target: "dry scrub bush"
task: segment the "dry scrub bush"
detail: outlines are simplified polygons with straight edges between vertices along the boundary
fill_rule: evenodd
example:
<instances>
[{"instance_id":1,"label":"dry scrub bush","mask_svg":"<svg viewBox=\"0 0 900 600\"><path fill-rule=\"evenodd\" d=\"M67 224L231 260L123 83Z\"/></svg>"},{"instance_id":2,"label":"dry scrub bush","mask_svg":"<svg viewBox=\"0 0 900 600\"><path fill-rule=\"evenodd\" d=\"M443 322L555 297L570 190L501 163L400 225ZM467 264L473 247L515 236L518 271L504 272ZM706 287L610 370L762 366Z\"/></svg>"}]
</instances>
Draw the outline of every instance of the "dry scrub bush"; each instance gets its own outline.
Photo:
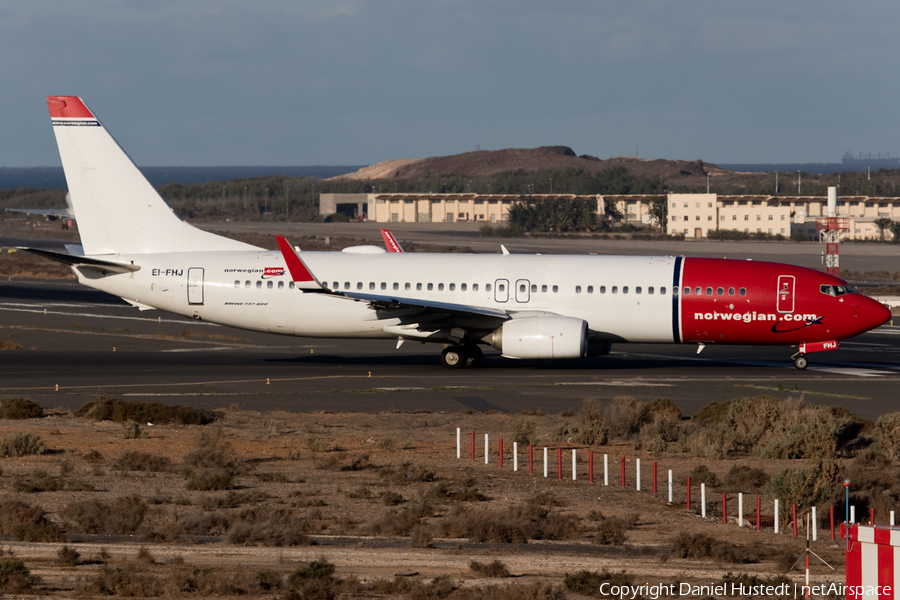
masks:
<instances>
[{"instance_id":1,"label":"dry scrub bush","mask_svg":"<svg viewBox=\"0 0 900 600\"><path fill-rule=\"evenodd\" d=\"M111 467L118 471L135 471L158 472L166 471L169 467L171 463L170 458L139 451L125 451L117 458L112 461Z\"/></svg>"},{"instance_id":2,"label":"dry scrub bush","mask_svg":"<svg viewBox=\"0 0 900 600\"><path fill-rule=\"evenodd\" d=\"M571 538L578 534L578 519L573 515L556 512L546 507L527 504L512 506L504 510L480 509L460 507L439 522L438 527L441 536L458 538L467 537L477 542L512 543L524 543L531 539L546 539L557 540Z\"/></svg>"},{"instance_id":3,"label":"dry scrub bush","mask_svg":"<svg viewBox=\"0 0 900 600\"><path fill-rule=\"evenodd\" d=\"M578 441L587 445L603 445L607 444L609 432L600 403L594 399L585 399L582 404L582 409L580 415L580 421L581 429Z\"/></svg>"},{"instance_id":4,"label":"dry scrub bush","mask_svg":"<svg viewBox=\"0 0 900 600\"><path fill-rule=\"evenodd\" d=\"M43 509L28 504L20 500L10 499L0 503L0 533L10 536L13 540L31 542L60 542L65 541L65 536L61 528L48 519Z\"/></svg>"},{"instance_id":5,"label":"dry scrub bush","mask_svg":"<svg viewBox=\"0 0 900 600\"><path fill-rule=\"evenodd\" d=\"M737 492L759 491L771 478L761 469L744 465L735 465L729 470L724 479L724 487L726 491Z\"/></svg>"},{"instance_id":6,"label":"dry scrub bush","mask_svg":"<svg viewBox=\"0 0 900 600\"><path fill-rule=\"evenodd\" d=\"M624 571L611 573L605 569L601 572L596 572L583 570L572 574L565 573L564 581L565 589L572 593L589 596L599 597L603 597L600 592L601 586L606 583L612 586L631 586L634 582L634 577Z\"/></svg>"},{"instance_id":7,"label":"dry scrub bush","mask_svg":"<svg viewBox=\"0 0 900 600\"><path fill-rule=\"evenodd\" d=\"M247 464L237 456L231 444L222 438L222 433L219 429L216 433L201 432L196 443L195 449L184 455L183 460L186 466L187 484L187 489L202 491L219 491L233 489L235 477L247 471Z\"/></svg>"},{"instance_id":8,"label":"dry scrub bush","mask_svg":"<svg viewBox=\"0 0 900 600\"><path fill-rule=\"evenodd\" d=\"M769 557L771 553L767 551L740 547L702 533L694 533L682 532L671 539L671 551L675 557L685 559L709 559L720 563L739 564L757 563Z\"/></svg>"},{"instance_id":9,"label":"dry scrub bush","mask_svg":"<svg viewBox=\"0 0 900 600\"><path fill-rule=\"evenodd\" d=\"M452 600L565 600L566 596L564 589L560 586L556 586L548 583L535 583L531 584L516 584L496 586L458 588L452 595Z\"/></svg>"},{"instance_id":10,"label":"dry scrub bush","mask_svg":"<svg viewBox=\"0 0 900 600\"><path fill-rule=\"evenodd\" d=\"M900 457L900 412L894 412L883 415L876 420L874 435L875 448L884 454L892 461L897 461Z\"/></svg>"},{"instance_id":11,"label":"dry scrub bush","mask_svg":"<svg viewBox=\"0 0 900 600\"><path fill-rule=\"evenodd\" d=\"M0 399L0 419L19 420L35 418L43 418L45 415L43 409L31 400L25 398L11 397Z\"/></svg>"},{"instance_id":12,"label":"dry scrub bush","mask_svg":"<svg viewBox=\"0 0 900 600\"><path fill-rule=\"evenodd\" d=\"M127 419L122 424L123 437L126 439L140 439L148 437L148 431L137 422L132 419Z\"/></svg>"},{"instance_id":13,"label":"dry scrub bush","mask_svg":"<svg viewBox=\"0 0 900 600\"><path fill-rule=\"evenodd\" d=\"M649 420L649 415L646 404L637 402L632 396L618 396L604 408L605 422L610 437L617 439L631 439L639 433L641 426Z\"/></svg>"},{"instance_id":14,"label":"dry scrub bush","mask_svg":"<svg viewBox=\"0 0 900 600\"><path fill-rule=\"evenodd\" d=\"M523 417L515 421L513 428L513 432L512 437L513 441L521 445L525 446L530 444L533 445L537 443L538 437L536 433L536 424L533 420L527 419Z\"/></svg>"},{"instance_id":15,"label":"dry scrub bush","mask_svg":"<svg viewBox=\"0 0 900 600\"><path fill-rule=\"evenodd\" d=\"M655 414L650 422L643 425L640 430L639 441L640 447L649 452L663 452L668 450L670 443L678 440L680 432L681 418L670 412L661 412Z\"/></svg>"},{"instance_id":16,"label":"dry scrub bush","mask_svg":"<svg viewBox=\"0 0 900 600\"><path fill-rule=\"evenodd\" d=\"M109 503L94 499L78 501L66 505L59 514L65 520L67 530L74 533L116 535L132 535L137 533L147 514L148 508L145 502L139 496L128 496L119 498Z\"/></svg>"},{"instance_id":17,"label":"dry scrub bush","mask_svg":"<svg viewBox=\"0 0 900 600\"><path fill-rule=\"evenodd\" d=\"M75 566L80 558L80 553L73 548L67 545L63 545L57 552L57 557L62 564L69 566Z\"/></svg>"},{"instance_id":18,"label":"dry scrub bush","mask_svg":"<svg viewBox=\"0 0 900 600\"><path fill-rule=\"evenodd\" d=\"M290 510L282 507L259 506L242 510L235 519L228 532L228 539L232 544L262 546L303 546L312 544L307 534L315 528L312 520L294 515Z\"/></svg>"},{"instance_id":19,"label":"dry scrub bush","mask_svg":"<svg viewBox=\"0 0 900 600\"><path fill-rule=\"evenodd\" d=\"M840 484L843 478L841 464L831 459L817 460L803 467L785 469L778 473L763 487L763 491L770 497L780 499L786 507L795 503L800 507L808 507L825 504L832 500L840 488ZM788 516L785 511L785 523Z\"/></svg>"},{"instance_id":20,"label":"dry scrub bush","mask_svg":"<svg viewBox=\"0 0 900 600\"><path fill-rule=\"evenodd\" d=\"M220 416L210 409L189 407L177 405L168 405L160 403L127 402L114 398L101 396L95 400L87 403L74 412L75 416L89 418L99 421L106 420L122 423L127 420L131 420L137 423L145 423L150 422L156 424L171 423L185 425L205 425L213 422Z\"/></svg>"},{"instance_id":21,"label":"dry scrub bush","mask_svg":"<svg viewBox=\"0 0 900 600\"><path fill-rule=\"evenodd\" d=\"M502 561L498 560L491 561L490 563L482 563L474 560L470 562L469 567L473 573L487 577L500 578L507 578L511 576L509 569Z\"/></svg>"},{"instance_id":22,"label":"dry scrub bush","mask_svg":"<svg viewBox=\"0 0 900 600\"><path fill-rule=\"evenodd\" d=\"M45 446L40 437L32 433L26 432L17 432L0 440L0 456L5 457L19 457L43 454L46 450Z\"/></svg>"},{"instance_id":23,"label":"dry scrub bush","mask_svg":"<svg viewBox=\"0 0 900 600\"><path fill-rule=\"evenodd\" d=\"M40 578L31 574L29 570L22 560L14 559L5 559L0 562L0 593L7 594L24 594L32 592L41 582Z\"/></svg>"},{"instance_id":24,"label":"dry scrub bush","mask_svg":"<svg viewBox=\"0 0 900 600\"><path fill-rule=\"evenodd\" d=\"M691 472L690 476L692 484L705 484L710 487L718 487L720 484L719 480L716 474L710 470L706 465L697 465Z\"/></svg>"}]
</instances>

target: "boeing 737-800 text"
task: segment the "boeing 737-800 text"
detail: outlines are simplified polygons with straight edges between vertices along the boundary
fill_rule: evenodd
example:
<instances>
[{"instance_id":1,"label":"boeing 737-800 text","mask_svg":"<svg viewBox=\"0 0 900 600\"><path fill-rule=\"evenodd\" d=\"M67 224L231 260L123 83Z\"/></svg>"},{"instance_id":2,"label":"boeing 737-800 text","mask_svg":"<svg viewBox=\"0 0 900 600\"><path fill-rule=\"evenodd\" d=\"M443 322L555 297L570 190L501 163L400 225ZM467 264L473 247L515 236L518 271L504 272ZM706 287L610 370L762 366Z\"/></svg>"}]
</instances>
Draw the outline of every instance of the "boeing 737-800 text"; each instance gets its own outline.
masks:
<instances>
[{"instance_id":1,"label":"boeing 737-800 text","mask_svg":"<svg viewBox=\"0 0 900 600\"><path fill-rule=\"evenodd\" d=\"M35 249L28 250L70 265L79 282L117 296L141 309L162 309L188 317L246 329L290 335L329 338L385 338L445 344L440 360L447 368L478 364L485 344L512 358L567 359L607 353L611 343L740 344L796 346L795 366L805 369L807 353L838 348L838 341L877 327L889 319L889 310L835 277L806 268L769 262L663 256L479 255L412 253L373 251L372 247L348 248L341 252L299 252L279 235L279 251L269 251L200 230L178 218L79 97L56 95L47 99L83 247L67 254Z\"/></svg>"}]
</instances>

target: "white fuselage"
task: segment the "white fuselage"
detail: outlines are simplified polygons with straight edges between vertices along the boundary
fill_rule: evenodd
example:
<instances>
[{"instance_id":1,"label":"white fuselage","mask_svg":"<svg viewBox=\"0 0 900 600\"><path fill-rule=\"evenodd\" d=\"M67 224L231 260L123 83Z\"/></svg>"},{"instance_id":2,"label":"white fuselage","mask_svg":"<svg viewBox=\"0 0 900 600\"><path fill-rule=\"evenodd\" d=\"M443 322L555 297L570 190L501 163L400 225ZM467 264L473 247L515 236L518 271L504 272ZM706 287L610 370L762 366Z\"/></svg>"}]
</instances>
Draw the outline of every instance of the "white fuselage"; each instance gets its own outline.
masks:
<instances>
[{"instance_id":1,"label":"white fuselage","mask_svg":"<svg viewBox=\"0 0 900 600\"><path fill-rule=\"evenodd\" d=\"M549 313L585 320L593 338L629 342L673 342L672 288L676 257L537 255L478 255L401 253L367 255L341 252L302 252L301 257L326 289L504 310L516 317ZM80 282L139 304L198 319L246 329L310 337L381 338L405 337L397 328L399 320L378 315L368 303L331 295L305 292L295 288L280 251L218 252L117 255L114 260L141 266L138 271L95 278L79 274Z\"/></svg>"}]
</instances>

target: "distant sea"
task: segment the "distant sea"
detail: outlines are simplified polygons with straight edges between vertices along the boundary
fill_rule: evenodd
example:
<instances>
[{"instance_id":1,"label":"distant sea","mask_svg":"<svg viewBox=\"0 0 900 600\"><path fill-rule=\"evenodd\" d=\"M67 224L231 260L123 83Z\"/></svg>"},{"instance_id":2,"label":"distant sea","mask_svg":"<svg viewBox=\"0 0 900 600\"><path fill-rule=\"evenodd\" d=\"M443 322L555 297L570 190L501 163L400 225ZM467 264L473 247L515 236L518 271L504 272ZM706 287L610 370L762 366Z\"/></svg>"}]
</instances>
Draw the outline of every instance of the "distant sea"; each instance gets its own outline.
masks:
<instances>
[{"instance_id":1,"label":"distant sea","mask_svg":"<svg viewBox=\"0 0 900 600\"><path fill-rule=\"evenodd\" d=\"M794 173L798 171L804 173L825 174L851 172L866 172L866 166L849 166L842 163L785 163L773 164L763 163L741 164L714 163L722 168L734 171L743 172ZM873 167L872 169L873 173L877 169Z\"/></svg>"},{"instance_id":2,"label":"distant sea","mask_svg":"<svg viewBox=\"0 0 900 600\"><path fill-rule=\"evenodd\" d=\"M142 172L152 185L159 186L172 182L176 182L184 185L214 181L228 181L255 177L274 176L329 178L358 170L363 166L329 166L239 167L149 167L141 168ZM27 188L58 189L67 189L64 173L62 167L0 168L0 190Z\"/></svg>"}]
</instances>

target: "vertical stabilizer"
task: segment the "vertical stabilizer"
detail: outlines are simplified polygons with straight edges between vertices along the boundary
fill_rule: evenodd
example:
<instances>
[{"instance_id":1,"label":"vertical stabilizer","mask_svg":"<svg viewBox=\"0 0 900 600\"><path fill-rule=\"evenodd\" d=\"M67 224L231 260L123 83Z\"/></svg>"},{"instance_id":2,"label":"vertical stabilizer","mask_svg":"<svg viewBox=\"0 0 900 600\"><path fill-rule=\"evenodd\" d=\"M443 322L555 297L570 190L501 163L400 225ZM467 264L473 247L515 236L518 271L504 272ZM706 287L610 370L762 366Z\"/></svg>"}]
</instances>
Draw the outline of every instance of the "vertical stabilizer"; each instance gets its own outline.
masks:
<instances>
[{"instance_id":1,"label":"vertical stabilizer","mask_svg":"<svg viewBox=\"0 0 900 600\"><path fill-rule=\"evenodd\" d=\"M223 250L252 250L256 247L200 230L181 220L164 201L127 155L80 98L72 96L50 96L47 101L85 254L91 255Z\"/></svg>"}]
</instances>

